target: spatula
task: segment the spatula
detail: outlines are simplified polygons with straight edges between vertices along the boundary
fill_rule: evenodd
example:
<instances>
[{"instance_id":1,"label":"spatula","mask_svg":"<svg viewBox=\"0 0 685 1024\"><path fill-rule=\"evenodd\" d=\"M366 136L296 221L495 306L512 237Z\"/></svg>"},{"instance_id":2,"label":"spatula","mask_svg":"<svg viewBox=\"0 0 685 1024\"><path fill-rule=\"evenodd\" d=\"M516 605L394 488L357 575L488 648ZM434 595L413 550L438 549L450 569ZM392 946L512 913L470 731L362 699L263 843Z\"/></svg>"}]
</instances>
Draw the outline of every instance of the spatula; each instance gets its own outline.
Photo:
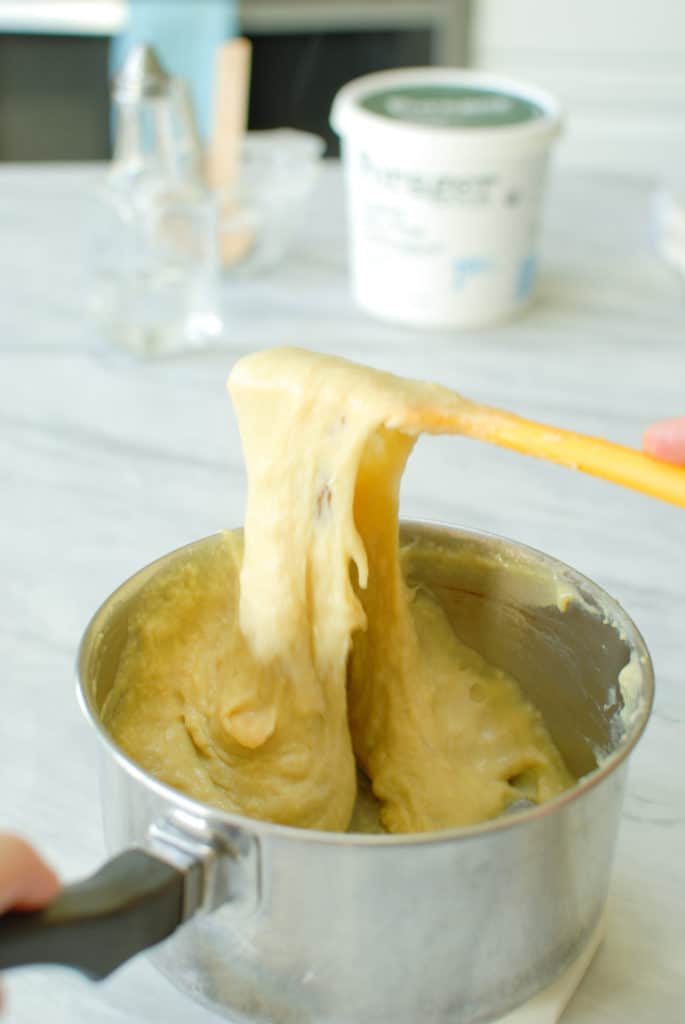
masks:
<instances>
[{"instance_id":1,"label":"spatula","mask_svg":"<svg viewBox=\"0 0 685 1024\"><path fill-rule=\"evenodd\" d=\"M574 468L685 508L685 468L667 463L636 450L602 439L525 419L505 410L483 405L454 394L449 399L417 403L413 410L418 428L432 432L454 432ZM408 409L407 426L412 425L413 418Z\"/></svg>"}]
</instances>

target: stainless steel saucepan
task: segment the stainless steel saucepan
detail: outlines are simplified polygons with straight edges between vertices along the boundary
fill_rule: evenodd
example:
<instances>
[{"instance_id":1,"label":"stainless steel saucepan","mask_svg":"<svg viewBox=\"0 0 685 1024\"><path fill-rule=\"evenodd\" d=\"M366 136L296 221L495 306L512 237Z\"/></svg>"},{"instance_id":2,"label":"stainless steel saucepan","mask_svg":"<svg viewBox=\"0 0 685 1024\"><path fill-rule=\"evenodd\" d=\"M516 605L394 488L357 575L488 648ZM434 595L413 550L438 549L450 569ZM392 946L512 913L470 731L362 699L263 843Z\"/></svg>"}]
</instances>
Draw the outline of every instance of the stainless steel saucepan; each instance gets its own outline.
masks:
<instances>
[{"instance_id":1,"label":"stainless steel saucepan","mask_svg":"<svg viewBox=\"0 0 685 1024\"><path fill-rule=\"evenodd\" d=\"M597 923L605 903L622 802L627 760L648 721L653 695L652 665L642 638L627 614L598 586L557 561L511 541L454 528L404 523L403 538L435 551L460 549L458 560L419 558L409 565L413 583L429 583L448 612L457 635L514 675L542 713L578 784L549 804L478 826L410 836L336 834L295 829L228 814L194 801L145 773L117 748L101 724L100 712L115 675L130 612L144 584L163 567L216 544L213 536L173 553L142 570L107 599L86 629L79 656L79 691L83 709L99 739L106 841L115 857L91 879L67 888L45 912L9 915L0 922L0 970L19 964L53 962L72 965L94 978L102 978L134 954L159 942L151 955L162 971L195 999L234 1020L286 1024L415 1024L419 1021L472 1024L494 1020L545 987L579 955Z\"/></svg>"}]
</instances>

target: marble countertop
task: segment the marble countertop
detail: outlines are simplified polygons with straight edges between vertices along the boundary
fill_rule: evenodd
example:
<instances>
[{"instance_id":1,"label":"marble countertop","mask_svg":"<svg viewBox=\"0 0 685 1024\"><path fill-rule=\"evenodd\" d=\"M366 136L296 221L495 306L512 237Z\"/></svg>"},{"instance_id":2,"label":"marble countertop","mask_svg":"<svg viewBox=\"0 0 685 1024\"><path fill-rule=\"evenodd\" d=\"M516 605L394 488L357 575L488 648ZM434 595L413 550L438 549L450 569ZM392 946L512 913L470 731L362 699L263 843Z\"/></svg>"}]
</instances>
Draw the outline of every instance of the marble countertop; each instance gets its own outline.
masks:
<instances>
[{"instance_id":1,"label":"marble countertop","mask_svg":"<svg viewBox=\"0 0 685 1024\"><path fill-rule=\"evenodd\" d=\"M352 307L346 285L342 184L336 165L325 170L308 224L288 265L266 277L226 283L223 296L230 335L223 349L145 364L113 351L100 340L85 311L88 245L95 214L89 195L100 171L92 167L1 167L0 172L0 365L1 537L0 630L2 713L0 720L1 827L31 836L67 881L91 872L104 857L93 741L75 703L74 660L80 636L95 606L134 570L174 547L242 520L245 484L236 428L223 383L236 357L257 347L291 342L350 356L399 373L436 379L478 399L568 427L638 446L642 427L655 417L685 412L685 284L659 263L649 247L649 183L616 177L554 175L544 217L541 278L536 304L524 318L493 330L425 334L373 321ZM606 940L564 1019L565 1024L682 1024L685 983L685 780L680 753L685 747L683 611L685 607L685 512L568 470L460 439L423 438L412 457L403 486L402 513L492 530L546 550L591 576L624 604L644 633L657 667L657 698L651 725L633 757L611 891ZM216 1019L181 996L140 957L97 986L59 968L17 971L8 980L7 1020L13 1024L109 1024L117 1021L209 1024Z\"/></svg>"}]
</instances>

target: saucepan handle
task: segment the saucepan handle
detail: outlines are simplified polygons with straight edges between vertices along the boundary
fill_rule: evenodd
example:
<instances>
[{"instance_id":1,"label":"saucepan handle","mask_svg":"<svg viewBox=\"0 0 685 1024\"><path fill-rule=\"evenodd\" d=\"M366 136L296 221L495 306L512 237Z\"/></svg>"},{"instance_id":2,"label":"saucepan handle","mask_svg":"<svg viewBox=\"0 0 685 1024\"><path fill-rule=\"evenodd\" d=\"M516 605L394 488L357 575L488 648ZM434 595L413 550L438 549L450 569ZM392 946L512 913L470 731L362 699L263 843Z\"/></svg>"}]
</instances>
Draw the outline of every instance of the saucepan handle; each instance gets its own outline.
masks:
<instances>
[{"instance_id":1,"label":"saucepan handle","mask_svg":"<svg viewBox=\"0 0 685 1024\"><path fill-rule=\"evenodd\" d=\"M102 979L134 955L168 937L184 919L184 873L162 859L139 849L130 849L113 858L91 877L65 888L47 908L36 912L12 912L0 918L0 970L28 964L58 964L76 968L92 979Z\"/></svg>"}]
</instances>

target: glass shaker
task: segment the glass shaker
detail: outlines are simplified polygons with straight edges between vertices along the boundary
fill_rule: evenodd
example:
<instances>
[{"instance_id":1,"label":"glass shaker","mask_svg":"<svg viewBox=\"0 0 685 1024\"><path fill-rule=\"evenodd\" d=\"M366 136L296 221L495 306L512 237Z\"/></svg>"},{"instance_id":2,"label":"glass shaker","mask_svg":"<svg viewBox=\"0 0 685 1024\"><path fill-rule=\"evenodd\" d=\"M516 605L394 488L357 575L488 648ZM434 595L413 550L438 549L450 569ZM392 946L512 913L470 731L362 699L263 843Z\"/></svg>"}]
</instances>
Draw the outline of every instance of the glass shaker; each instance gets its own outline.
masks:
<instances>
[{"instance_id":1,"label":"glass shaker","mask_svg":"<svg viewBox=\"0 0 685 1024\"><path fill-rule=\"evenodd\" d=\"M115 141L112 165L101 193L99 236L95 255L96 279L92 305L103 330L116 344L142 355L162 355L210 345L222 336L217 245L217 213L214 197L203 181L203 155L186 83L167 74L150 46L139 46L132 50L114 84Z\"/></svg>"}]
</instances>

